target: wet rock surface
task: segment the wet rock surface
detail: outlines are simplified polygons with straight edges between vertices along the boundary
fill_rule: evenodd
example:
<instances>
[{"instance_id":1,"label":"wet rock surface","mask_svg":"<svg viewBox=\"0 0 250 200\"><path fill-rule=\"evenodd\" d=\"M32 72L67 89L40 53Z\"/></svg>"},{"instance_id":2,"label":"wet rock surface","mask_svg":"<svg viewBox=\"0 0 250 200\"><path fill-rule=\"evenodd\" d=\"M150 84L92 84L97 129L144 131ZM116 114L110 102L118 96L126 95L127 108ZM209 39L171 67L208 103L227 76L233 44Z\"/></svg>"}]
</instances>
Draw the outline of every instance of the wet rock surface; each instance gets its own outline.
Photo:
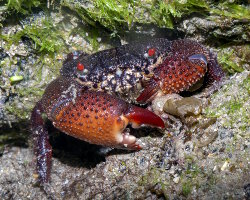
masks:
<instances>
[{"instance_id":1,"label":"wet rock surface","mask_svg":"<svg viewBox=\"0 0 250 200\"><path fill-rule=\"evenodd\" d=\"M103 27L100 21L91 28L77 10L77 3L68 5L69 1L64 1L64 6L61 11L51 9L49 21L45 12L39 10L34 14L23 16L16 21L10 20L7 13L8 7L0 5L1 41L0 56L0 199L180 199L250 199L250 192L249 147L250 143L249 104L249 48L246 44L249 40L248 26L249 22L249 16L245 18L241 16L237 19L220 17L211 11L206 11L207 16L195 14L174 21L174 30L160 28L148 10L138 9L136 16L139 20L130 24L130 30L123 26L124 30L120 33L115 29L111 38L108 24ZM57 77L60 68L67 53L77 50L81 50L89 53L143 38L156 37L167 37L174 39L184 36L202 42L219 53L219 60L222 65L230 74L219 89L210 97L203 91L193 97L199 99L198 107L187 102L178 97L171 103L177 103L174 116L163 112L164 103L171 98L165 97L156 101L150 109L156 110L165 119L168 126L164 132L160 132L154 129L145 129L135 130L130 133L140 138L145 147L142 151L136 152L106 149L80 141L61 133L50 126L50 141L53 147L53 161L51 182L43 188L37 182L32 144L29 128L30 111L41 96L48 83ZM34 27L47 36L38 38L31 34ZM236 43L223 46L217 46L229 41ZM178 106L183 106L189 110L183 113ZM86 8L94 4L83 1ZM18 81L12 81L15 76L23 77ZM14 36L18 32L22 37L17 40ZM141 12L145 15L145 19L140 21ZM144 25L145 21L154 23Z\"/></svg>"}]
</instances>

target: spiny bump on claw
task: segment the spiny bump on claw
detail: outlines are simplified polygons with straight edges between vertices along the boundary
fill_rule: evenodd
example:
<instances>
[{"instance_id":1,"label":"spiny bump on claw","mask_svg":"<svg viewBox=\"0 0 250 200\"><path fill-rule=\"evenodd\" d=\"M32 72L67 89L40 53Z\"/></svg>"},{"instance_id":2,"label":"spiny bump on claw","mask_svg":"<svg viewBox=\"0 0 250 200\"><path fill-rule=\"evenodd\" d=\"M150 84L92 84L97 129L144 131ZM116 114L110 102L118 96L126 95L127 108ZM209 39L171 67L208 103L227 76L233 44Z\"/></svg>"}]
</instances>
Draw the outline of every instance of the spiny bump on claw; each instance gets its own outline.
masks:
<instances>
[{"instance_id":1,"label":"spiny bump on claw","mask_svg":"<svg viewBox=\"0 0 250 200\"><path fill-rule=\"evenodd\" d=\"M187 70L185 66L183 66L179 67L178 71L176 71L175 67L170 67L166 66L165 68L168 68L168 74L165 76L163 84L164 92L167 93L177 93L186 89L187 89L199 80L204 76L205 72L203 68L196 67L194 66L192 70Z\"/></svg>"}]
</instances>

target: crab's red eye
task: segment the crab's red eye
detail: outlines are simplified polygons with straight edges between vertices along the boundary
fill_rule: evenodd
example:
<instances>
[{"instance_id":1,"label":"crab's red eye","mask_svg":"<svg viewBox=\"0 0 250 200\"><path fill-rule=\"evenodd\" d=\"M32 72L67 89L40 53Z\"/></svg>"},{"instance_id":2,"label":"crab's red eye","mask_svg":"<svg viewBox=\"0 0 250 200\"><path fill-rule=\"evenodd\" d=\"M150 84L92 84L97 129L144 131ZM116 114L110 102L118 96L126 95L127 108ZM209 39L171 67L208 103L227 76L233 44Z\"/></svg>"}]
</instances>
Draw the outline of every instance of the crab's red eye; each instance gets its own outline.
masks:
<instances>
[{"instance_id":1,"label":"crab's red eye","mask_svg":"<svg viewBox=\"0 0 250 200\"><path fill-rule=\"evenodd\" d=\"M77 69L80 71L83 71L84 69L84 65L83 64L79 62L77 65Z\"/></svg>"},{"instance_id":2,"label":"crab's red eye","mask_svg":"<svg viewBox=\"0 0 250 200\"><path fill-rule=\"evenodd\" d=\"M148 51L148 56L150 57L154 55L155 53L155 49L154 48L150 48Z\"/></svg>"}]
</instances>

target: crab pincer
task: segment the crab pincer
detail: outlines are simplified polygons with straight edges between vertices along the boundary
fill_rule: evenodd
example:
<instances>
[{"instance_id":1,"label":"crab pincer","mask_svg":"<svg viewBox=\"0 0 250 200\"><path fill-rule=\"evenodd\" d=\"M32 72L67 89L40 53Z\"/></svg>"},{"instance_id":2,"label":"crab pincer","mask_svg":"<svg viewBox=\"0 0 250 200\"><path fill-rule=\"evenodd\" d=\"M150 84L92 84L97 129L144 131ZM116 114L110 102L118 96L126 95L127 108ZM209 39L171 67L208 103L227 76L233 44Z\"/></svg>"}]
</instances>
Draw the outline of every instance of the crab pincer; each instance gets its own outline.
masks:
<instances>
[{"instance_id":1,"label":"crab pincer","mask_svg":"<svg viewBox=\"0 0 250 200\"><path fill-rule=\"evenodd\" d=\"M134 128L140 127L142 125L147 125L157 127L164 128L164 123L160 117L153 113L145 109L135 106L124 101L102 92L88 91L84 91L76 98L74 102L70 102L67 106L59 106L53 110L51 114L53 123L55 127L68 134L79 139L89 142L89 143L118 148L124 148L134 150L140 150L141 146L137 142L135 137L124 132L124 130L130 122ZM63 105L59 103L58 105Z\"/></svg>"},{"instance_id":2,"label":"crab pincer","mask_svg":"<svg viewBox=\"0 0 250 200\"><path fill-rule=\"evenodd\" d=\"M52 121L54 126L66 134L93 144L101 145L111 147L135 150L139 150L142 148L135 137L126 132L125 129L128 124L132 124L132 127L137 128L143 125L147 125L155 127L164 128L164 123L160 117L148 110L128 103L125 101L109 94L91 90L86 90L76 82L72 81L72 79L58 78L49 85L44 94L42 99L37 104L32 113L31 119L32 121L32 130L35 141L35 150L37 166L37 170L40 182L45 183L49 181L51 166L52 149L49 143L49 137L44 118L45 113L50 121Z\"/></svg>"},{"instance_id":3,"label":"crab pincer","mask_svg":"<svg viewBox=\"0 0 250 200\"><path fill-rule=\"evenodd\" d=\"M211 70L211 73L217 69L220 71L220 67L213 67L215 69L211 69L214 65L209 51L204 47L198 43L188 40L178 40L176 41L172 41L171 46L171 51L164 57L163 62L153 69L153 75L150 80L148 80L142 92L136 100L140 103L144 103L152 101L152 97L156 96L157 93L168 94L175 93L179 93L183 91L194 91L202 87L206 73ZM216 76L212 78L210 79L216 79Z\"/></svg>"}]
</instances>

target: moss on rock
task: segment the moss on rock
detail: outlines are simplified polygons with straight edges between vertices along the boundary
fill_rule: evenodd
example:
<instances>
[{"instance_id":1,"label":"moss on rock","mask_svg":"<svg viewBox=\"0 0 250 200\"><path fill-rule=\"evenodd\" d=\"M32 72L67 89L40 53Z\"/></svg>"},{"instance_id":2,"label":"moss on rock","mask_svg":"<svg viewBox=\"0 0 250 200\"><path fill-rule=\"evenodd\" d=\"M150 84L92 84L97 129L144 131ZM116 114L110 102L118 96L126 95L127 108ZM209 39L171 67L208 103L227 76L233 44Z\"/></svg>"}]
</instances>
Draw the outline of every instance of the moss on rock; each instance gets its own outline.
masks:
<instances>
[{"instance_id":1,"label":"moss on rock","mask_svg":"<svg viewBox=\"0 0 250 200\"><path fill-rule=\"evenodd\" d=\"M250 70L250 49L249 45L231 45L233 46L228 46L219 48L218 58L218 62L220 63L224 70L228 72L229 74L233 74L237 72L241 72L245 70Z\"/></svg>"},{"instance_id":2,"label":"moss on rock","mask_svg":"<svg viewBox=\"0 0 250 200\"><path fill-rule=\"evenodd\" d=\"M249 94L250 86L250 82L249 71L245 71L240 74L236 74L232 77L230 79L227 84L223 86L224 87L211 97L211 104L206 110L207 116L213 117L217 117L223 127L230 128L236 129L242 132L249 131L250 124L249 123L250 114L249 110L250 104L250 92Z\"/></svg>"}]
</instances>

